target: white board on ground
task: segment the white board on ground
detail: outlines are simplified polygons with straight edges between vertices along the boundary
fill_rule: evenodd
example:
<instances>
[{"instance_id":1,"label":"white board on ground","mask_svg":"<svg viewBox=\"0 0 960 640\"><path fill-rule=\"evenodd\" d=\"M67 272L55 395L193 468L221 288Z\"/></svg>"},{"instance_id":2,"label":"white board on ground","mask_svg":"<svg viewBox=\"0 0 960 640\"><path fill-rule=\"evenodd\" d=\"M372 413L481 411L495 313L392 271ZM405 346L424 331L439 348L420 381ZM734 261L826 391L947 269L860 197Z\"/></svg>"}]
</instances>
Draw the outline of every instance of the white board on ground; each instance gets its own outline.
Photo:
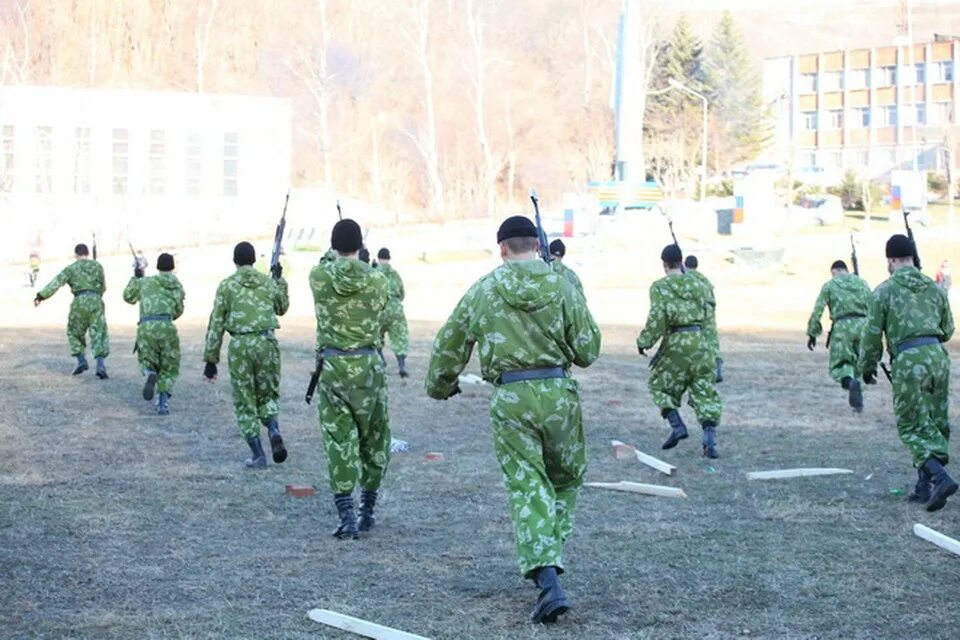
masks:
<instances>
[{"instance_id":1,"label":"white board on ground","mask_svg":"<svg viewBox=\"0 0 960 640\"><path fill-rule=\"evenodd\" d=\"M659 471L671 477L676 472L676 467L656 458L618 440L611 440L611 444L615 450L619 447L630 449L638 461Z\"/></svg>"},{"instance_id":2,"label":"white board on ground","mask_svg":"<svg viewBox=\"0 0 960 640\"><path fill-rule=\"evenodd\" d=\"M430 640L425 637L409 633L336 612L320 608L309 610L308 616L311 620L375 640Z\"/></svg>"},{"instance_id":3,"label":"white board on ground","mask_svg":"<svg viewBox=\"0 0 960 640\"><path fill-rule=\"evenodd\" d=\"M584 486L598 488L657 496L661 497L686 498L687 494L683 490L679 488L625 481L617 482L590 482L584 483Z\"/></svg>"},{"instance_id":4,"label":"white board on ground","mask_svg":"<svg viewBox=\"0 0 960 640\"><path fill-rule=\"evenodd\" d=\"M918 523L914 525L914 531L915 535L959 556L960 554L960 542L924 525Z\"/></svg>"},{"instance_id":5,"label":"white board on ground","mask_svg":"<svg viewBox=\"0 0 960 640\"><path fill-rule=\"evenodd\" d=\"M751 472L747 473L747 478L751 480L777 479L844 474L853 474L852 470L836 468L799 468L795 469L788 469L765 471Z\"/></svg>"}]
</instances>

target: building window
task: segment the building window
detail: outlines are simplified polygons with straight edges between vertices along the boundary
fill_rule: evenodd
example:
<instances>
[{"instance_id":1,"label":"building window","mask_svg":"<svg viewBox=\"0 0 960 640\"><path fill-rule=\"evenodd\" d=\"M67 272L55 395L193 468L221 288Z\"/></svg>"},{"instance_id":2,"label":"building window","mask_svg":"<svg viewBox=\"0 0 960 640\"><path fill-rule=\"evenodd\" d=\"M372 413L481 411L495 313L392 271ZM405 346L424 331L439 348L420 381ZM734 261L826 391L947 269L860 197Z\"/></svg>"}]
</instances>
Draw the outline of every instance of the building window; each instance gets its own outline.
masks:
<instances>
[{"instance_id":1,"label":"building window","mask_svg":"<svg viewBox=\"0 0 960 640\"><path fill-rule=\"evenodd\" d=\"M870 117L870 109L867 107L858 107L850 109L850 126L853 128L869 128L871 120Z\"/></svg>"},{"instance_id":2,"label":"building window","mask_svg":"<svg viewBox=\"0 0 960 640\"><path fill-rule=\"evenodd\" d=\"M869 69L854 69L848 71L848 81L849 87L851 90L869 88Z\"/></svg>"},{"instance_id":3,"label":"building window","mask_svg":"<svg viewBox=\"0 0 960 640\"><path fill-rule=\"evenodd\" d=\"M801 163L803 167L816 167L816 152L807 152L802 155L801 159Z\"/></svg>"},{"instance_id":4,"label":"building window","mask_svg":"<svg viewBox=\"0 0 960 640\"><path fill-rule=\"evenodd\" d=\"M843 162L842 155L842 151L837 150L828 152L826 158L826 165L830 168L841 168Z\"/></svg>"},{"instance_id":5,"label":"building window","mask_svg":"<svg viewBox=\"0 0 960 640\"><path fill-rule=\"evenodd\" d=\"M918 126L923 126L927 125L926 103L917 103L915 106L915 124Z\"/></svg>"},{"instance_id":6,"label":"building window","mask_svg":"<svg viewBox=\"0 0 960 640\"><path fill-rule=\"evenodd\" d=\"M882 106L876 108L877 112L878 126L883 127L891 127L897 125L897 111L896 106Z\"/></svg>"},{"instance_id":7,"label":"building window","mask_svg":"<svg viewBox=\"0 0 960 640\"><path fill-rule=\"evenodd\" d=\"M881 157L883 162L885 166L890 167L896 167L897 163L896 158L896 153L895 148L886 148L881 151Z\"/></svg>"},{"instance_id":8,"label":"building window","mask_svg":"<svg viewBox=\"0 0 960 640\"><path fill-rule=\"evenodd\" d=\"M950 124L952 117L952 103L948 102L937 102L932 104L931 112L929 115L929 124L934 125L941 125Z\"/></svg>"},{"instance_id":9,"label":"building window","mask_svg":"<svg viewBox=\"0 0 960 640\"><path fill-rule=\"evenodd\" d=\"M112 193L116 195L125 195L128 191L129 167L129 130L122 128L114 128L112 134Z\"/></svg>"},{"instance_id":10,"label":"building window","mask_svg":"<svg viewBox=\"0 0 960 640\"><path fill-rule=\"evenodd\" d=\"M83 127L77 127L75 130L74 151L73 192L76 194L89 194L91 190L91 132L89 128Z\"/></svg>"},{"instance_id":11,"label":"building window","mask_svg":"<svg viewBox=\"0 0 960 640\"><path fill-rule=\"evenodd\" d=\"M915 84L925 84L926 80L926 67L925 63L916 63L915 66Z\"/></svg>"},{"instance_id":12,"label":"building window","mask_svg":"<svg viewBox=\"0 0 960 640\"><path fill-rule=\"evenodd\" d=\"M811 131L817 130L817 112L814 111L802 112L803 124L804 130Z\"/></svg>"},{"instance_id":13,"label":"building window","mask_svg":"<svg viewBox=\"0 0 960 640\"><path fill-rule=\"evenodd\" d=\"M892 86L896 84L896 66L884 66L876 68L876 80L877 78L876 86L880 87L887 86Z\"/></svg>"},{"instance_id":14,"label":"building window","mask_svg":"<svg viewBox=\"0 0 960 640\"><path fill-rule=\"evenodd\" d=\"M51 193L53 189L53 182L52 165L53 161L52 144L52 127L46 126L36 128L36 148L35 152L36 168L36 191L39 193Z\"/></svg>"},{"instance_id":15,"label":"building window","mask_svg":"<svg viewBox=\"0 0 960 640\"><path fill-rule=\"evenodd\" d=\"M954 77L953 70L953 61L942 61L934 64L934 82L952 82Z\"/></svg>"},{"instance_id":16,"label":"building window","mask_svg":"<svg viewBox=\"0 0 960 640\"><path fill-rule=\"evenodd\" d=\"M187 145L187 195L195 196L200 194L202 190L202 139L199 133L189 134Z\"/></svg>"},{"instance_id":17,"label":"building window","mask_svg":"<svg viewBox=\"0 0 960 640\"><path fill-rule=\"evenodd\" d=\"M162 130L150 130L150 136L149 159L149 193L154 196L163 195L165 191L165 132Z\"/></svg>"},{"instance_id":18,"label":"building window","mask_svg":"<svg viewBox=\"0 0 960 640\"><path fill-rule=\"evenodd\" d=\"M2 128L2 136L0 136L0 191L4 192L8 192L12 191L14 180L14 135L15 131L13 125L4 125Z\"/></svg>"},{"instance_id":19,"label":"building window","mask_svg":"<svg viewBox=\"0 0 960 640\"><path fill-rule=\"evenodd\" d=\"M800 93L815 93L817 90L817 73L805 73L800 75L799 80L799 85Z\"/></svg>"},{"instance_id":20,"label":"building window","mask_svg":"<svg viewBox=\"0 0 960 640\"><path fill-rule=\"evenodd\" d=\"M237 132L228 132L224 134L223 159L223 195L233 197L238 195L238 171L239 149L239 140Z\"/></svg>"},{"instance_id":21,"label":"building window","mask_svg":"<svg viewBox=\"0 0 960 640\"><path fill-rule=\"evenodd\" d=\"M823 91L827 92L843 90L843 74L840 70L833 72L824 72L821 76L821 82Z\"/></svg>"},{"instance_id":22,"label":"building window","mask_svg":"<svg viewBox=\"0 0 960 640\"><path fill-rule=\"evenodd\" d=\"M843 109L827 110L827 120L829 129L843 129Z\"/></svg>"},{"instance_id":23,"label":"building window","mask_svg":"<svg viewBox=\"0 0 960 640\"><path fill-rule=\"evenodd\" d=\"M867 149L858 149L855 156L857 167L865 168L869 166L869 154Z\"/></svg>"}]
</instances>

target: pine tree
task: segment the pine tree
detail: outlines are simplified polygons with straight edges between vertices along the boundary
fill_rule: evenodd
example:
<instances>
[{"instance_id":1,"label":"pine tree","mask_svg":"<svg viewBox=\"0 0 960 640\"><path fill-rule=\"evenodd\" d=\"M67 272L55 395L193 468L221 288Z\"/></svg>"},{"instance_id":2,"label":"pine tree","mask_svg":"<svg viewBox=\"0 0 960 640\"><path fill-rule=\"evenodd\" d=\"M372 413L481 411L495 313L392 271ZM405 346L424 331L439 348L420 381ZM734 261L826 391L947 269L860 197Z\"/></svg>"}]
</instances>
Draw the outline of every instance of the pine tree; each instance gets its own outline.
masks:
<instances>
[{"instance_id":1,"label":"pine tree","mask_svg":"<svg viewBox=\"0 0 960 640\"><path fill-rule=\"evenodd\" d=\"M772 125L769 111L763 101L761 80L745 48L742 37L734 22L732 15L727 11L722 16L716 27L705 55L704 67L707 93L710 99L715 132L715 145L719 144L718 155L724 159L726 165L755 157L770 140Z\"/></svg>"}]
</instances>

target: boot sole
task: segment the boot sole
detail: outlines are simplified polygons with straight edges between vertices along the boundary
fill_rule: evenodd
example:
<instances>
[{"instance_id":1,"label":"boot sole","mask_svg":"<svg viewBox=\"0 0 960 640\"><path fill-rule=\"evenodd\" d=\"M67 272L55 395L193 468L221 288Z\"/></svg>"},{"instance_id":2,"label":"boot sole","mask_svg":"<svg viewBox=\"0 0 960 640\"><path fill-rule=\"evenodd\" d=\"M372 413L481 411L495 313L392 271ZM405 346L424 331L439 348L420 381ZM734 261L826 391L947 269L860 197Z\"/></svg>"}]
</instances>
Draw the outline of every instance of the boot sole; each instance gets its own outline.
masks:
<instances>
[{"instance_id":1,"label":"boot sole","mask_svg":"<svg viewBox=\"0 0 960 640\"><path fill-rule=\"evenodd\" d=\"M288 455L284 445L282 437L278 434L270 435L270 441L272 452L273 461L276 463L282 463L286 460Z\"/></svg>"},{"instance_id":2,"label":"boot sole","mask_svg":"<svg viewBox=\"0 0 960 640\"><path fill-rule=\"evenodd\" d=\"M926 510L929 512L937 511L944 507L948 498L956 493L958 489L958 484L955 482L949 485L938 495L934 492L934 496L926 506Z\"/></svg>"},{"instance_id":3,"label":"boot sole","mask_svg":"<svg viewBox=\"0 0 960 640\"><path fill-rule=\"evenodd\" d=\"M248 459L244 464L247 469L255 470L259 470L266 469L268 466L264 457L261 462Z\"/></svg>"},{"instance_id":4,"label":"boot sole","mask_svg":"<svg viewBox=\"0 0 960 640\"><path fill-rule=\"evenodd\" d=\"M96 373L96 377L102 380L110 379L106 371L99 371Z\"/></svg>"},{"instance_id":5,"label":"boot sole","mask_svg":"<svg viewBox=\"0 0 960 640\"><path fill-rule=\"evenodd\" d=\"M154 398L157 379L157 374L152 372L147 377L146 381L143 388L142 396L145 401L150 401Z\"/></svg>"},{"instance_id":6,"label":"boot sole","mask_svg":"<svg viewBox=\"0 0 960 640\"><path fill-rule=\"evenodd\" d=\"M545 604L543 608L544 610L539 616L535 615L530 617L534 623L545 624L550 624L556 622L558 618L568 612L571 608L565 599L560 599L553 602Z\"/></svg>"},{"instance_id":7,"label":"boot sole","mask_svg":"<svg viewBox=\"0 0 960 640\"><path fill-rule=\"evenodd\" d=\"M339 529L332 534L336 539L343 540L353 539L354 540L359 539L358 531L340 531Z\"/></svg>"},{"instance_id":8,"label":"boot sole","mask_svg":"<svg viewBox=\"0 0 960 640\"><path fill-rule=\"evenodd\" d=\"M680 441L688 438L688 432L676 437L671 437L662 445L662 449L666 450L674 448Z\"/></svg>"},{"instance_id":9,"label":"boot sole","mask_svg":"<svg viewBox=\"0 0 960 640\"><path fill-rule=\"evenodd\" d=\"M78 375L88 370L89 366L85 365L84 366L78 367L72 372L72 375Z\"/></svg>"}]
</instances>

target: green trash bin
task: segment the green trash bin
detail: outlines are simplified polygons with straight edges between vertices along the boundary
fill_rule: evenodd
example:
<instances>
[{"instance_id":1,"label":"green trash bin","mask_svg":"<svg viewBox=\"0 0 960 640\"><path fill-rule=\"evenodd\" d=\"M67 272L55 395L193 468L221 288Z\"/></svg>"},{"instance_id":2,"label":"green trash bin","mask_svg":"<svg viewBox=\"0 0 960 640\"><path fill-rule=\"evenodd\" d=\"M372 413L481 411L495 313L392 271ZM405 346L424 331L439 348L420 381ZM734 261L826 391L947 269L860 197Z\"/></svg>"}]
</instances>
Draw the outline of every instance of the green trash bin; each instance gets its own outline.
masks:
<instances>
[{"instance_id":1,"label":"green trash bin","mask_svg":"<svg viewBox=\"0 0 960 640\"><path fill-rule=\"evenodd\" d=\"M717 233L721 235L731 235L732 232L732 228L734 209L716 209L717 219Z\"/></svg>"}]
</instances>

